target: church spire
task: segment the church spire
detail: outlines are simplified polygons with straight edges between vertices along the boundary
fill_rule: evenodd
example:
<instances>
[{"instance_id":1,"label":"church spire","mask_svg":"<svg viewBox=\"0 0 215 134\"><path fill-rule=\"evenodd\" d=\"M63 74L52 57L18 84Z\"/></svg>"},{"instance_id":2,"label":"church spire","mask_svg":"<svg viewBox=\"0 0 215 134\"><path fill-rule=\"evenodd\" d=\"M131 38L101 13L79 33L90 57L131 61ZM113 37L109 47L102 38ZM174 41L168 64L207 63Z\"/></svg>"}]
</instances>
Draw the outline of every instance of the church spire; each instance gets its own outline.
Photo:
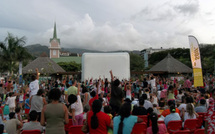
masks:
<instances>
[{"instance_id":1,"label":"church spire","mask_svg":"<svg viewBox=\"0 0 215 134\"><path fill-rule=\"evenodd\" d=\"M53 38L57 39L57 35L56 26L56 21L54 24L54 29Z\"/></svg>"},{"instance_id":2,"label":"church spire","mask_svg":"<svg viewBox=\"0 0 215 134\"><path fill-rule=\"evenodd\" d=\"M57 33L56 26L56 22L54 22L54 29L53 34L53 38L50 39L50 42L54 39L58 41L60 44L60 39L57 38Z\"/></svg>"}]
</instances>

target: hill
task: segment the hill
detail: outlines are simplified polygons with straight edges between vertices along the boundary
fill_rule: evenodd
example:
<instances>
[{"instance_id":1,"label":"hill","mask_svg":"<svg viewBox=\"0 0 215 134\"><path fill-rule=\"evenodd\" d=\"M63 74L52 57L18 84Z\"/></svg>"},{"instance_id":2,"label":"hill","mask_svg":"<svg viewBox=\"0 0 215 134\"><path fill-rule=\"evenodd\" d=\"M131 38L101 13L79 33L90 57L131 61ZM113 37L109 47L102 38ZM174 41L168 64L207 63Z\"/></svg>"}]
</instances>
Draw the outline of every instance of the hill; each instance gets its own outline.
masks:
<instances>
[{"instance_id":1,"label":"hill","mask_svg":"<svg viewBox=\"0 0 215 134\"><path fill-rule=\"evenodd\" d=\"M34 45L29 45L24 48L27 48L28 50L33 56L38 57L43 53L45 52L49 57L49 51L48 46L46 46L39 44L32 44ZM71 48L61 48L62 51L67 51L71 53L77 53L82 55L82 54L86 52L96 53L105 52L103 51L91 50L87 49ZM131 52L136 54L140 54L140 51L136 50L134 51L107 51L110 52Z\"/></svg>"},{"instance_id":2,"label":"hill","mask_svg":"<svg viewBox=\"0 0 215 134\"><path fill-rule=\"evenodd\" d=\"M48 55L49 55L49 50L47 46L43 46L40 44L32 44L34 45L29 45L24 47L27 48L27 49L33 56L38 57L44 52Z\"/></svg>"}]
</instances>

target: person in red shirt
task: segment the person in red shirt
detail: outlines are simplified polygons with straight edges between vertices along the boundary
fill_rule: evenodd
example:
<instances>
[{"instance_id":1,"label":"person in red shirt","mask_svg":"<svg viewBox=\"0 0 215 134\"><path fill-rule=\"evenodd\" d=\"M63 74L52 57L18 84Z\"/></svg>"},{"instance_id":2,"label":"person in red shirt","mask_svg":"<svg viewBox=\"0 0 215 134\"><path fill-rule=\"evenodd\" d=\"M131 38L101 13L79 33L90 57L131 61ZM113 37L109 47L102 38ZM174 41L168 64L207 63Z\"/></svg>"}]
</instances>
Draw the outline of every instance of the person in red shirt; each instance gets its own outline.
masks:
<instances>
[{"instance_id":1,"label":"person in red shirt","mask_svg":"<svg viewBox=\"0 0 215 134\"><path fill-rule=\"evenodd\" d=\"M99 100L94 100L92 106L92 111L88 112L87 117L87 121L89 128L89 133L96 134L107 134L108 130L107 127L111 127L111 128L113 127L113 123L110 118L107 114L101 111L102 106L102 102Z\"/></svg>"},{"instance_id":2,"label":"person in red shirt","mask_svg":"<svg viewBox=\"0 0 215 134\"><path fill-rule=\"evenodd\" d=\"M90 94L92 98L89 100L90 111L91 109L92 111L92 105L95 99L96 101L98 98L98 94L94 91L93 90Z\"/></svg>"},{"instance_id":3,"label":"person in red shirt","mask_svg":"<svg viewBox=\"0 0 215 134\"><path fill-rule=\"evenodd\" d=\"M170 109L167 109L165 110L160 114L165 117L170 114ZM169 108L171 105L175 105L174 101L170 100L169 99L168 104ZM180 111L177 107L175 112L179 114L180 116Z\"/></svg>"}]
</instances>

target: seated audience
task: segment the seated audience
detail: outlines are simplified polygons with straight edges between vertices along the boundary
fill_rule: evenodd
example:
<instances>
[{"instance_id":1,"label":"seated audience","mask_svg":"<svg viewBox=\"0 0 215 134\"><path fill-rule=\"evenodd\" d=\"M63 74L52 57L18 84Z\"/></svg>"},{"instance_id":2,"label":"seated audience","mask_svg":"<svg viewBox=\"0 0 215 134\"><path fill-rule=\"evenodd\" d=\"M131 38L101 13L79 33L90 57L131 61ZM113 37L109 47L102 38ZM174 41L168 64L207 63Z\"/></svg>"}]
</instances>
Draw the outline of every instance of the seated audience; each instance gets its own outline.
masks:
<instances>
[{"instance_id":1,"label":"seated audience","mask_svg":"<svg viewBox=\"0 0 215 134\"><path fill-rule=\"evenodd\" d=\"M158 121L158 117L156 113L152 113L151 115L150 113L148 120L149 118L152 124L152 125L153 126L149 127L149 123L148 123L147 134L163 134L167 133L167 129L165 125L166 124L158 124L157 119ZM147 121L149 122L149 120Z\"/></svg>"},{"instance_id":2,"label":"seated audience","mask_svg":"<svg viewBox=\"0 0 215 134\"><path fill-rule=\"evenodd\" d=\"M169 99L168 104L169 108L165 110L160 114L165 117L171 113L170 111L170 107L171 105L175 105L174 101L170 100ZM179 114L180 114L180 112L178 108L175 108L175 112Z\"/></svg>"},{"instance_id":3,"label":"seated audience","mask_svg":"<svg viewBox=\"0 0 215 134\"><path fill-rule=\"evenodd\" d=\"M136 123L144 121L140 118L136 116L131 115L131 104L127 102L123 104L120 109L119 113L120 114L113 119L114 125L114 126L113 130L114 134L124 134L128 133L129 134L131 133L133 128L135 124Z\"/></svg>"},{"instance_id":4,"label":"seated audience","mask_svg":"<svg viewBox=\"0 0 215 134\"><path fill-rule=\"evenodd\" d=\"M201 99L200 102L200 106L196 107L195 110L196 113L203 112L207 112L206 104L206 100L205 99Z\"/></svg>"},{"instance_id":5,"label":"seated audience","mask_svg":"<svg viewBox=\"0 0 215 134\"><path fill-rule=\"evenodd\" d=\"M39 131L43 132L43 128L40 123L40 122L37 121L38 115L36 111L34 110L33 110L29 113L30 121L31 122L24 123L22 130L41 130Z\"/></svg>"},{"instance_id":6,"label":"seated audience","mask_svg":"<svg viewBox=\"0 0 215 134\"><path fill-rule=\"evenodd\" d=\"M139 106L134 106L133 108L132 115L147 115L147 110L145 108L144 106L143 108L144 100L145 99L141 98L139 100Z\"/></svg>"},{"instance_id":7,"label":"seated audience","mask_svg":"<svg viewBox=\"0 0 215 134\"><path fill-rule=\"evenodd\" d=\"M22 122L21 122L17 119L15 117L15 113L13 112L12 111L9 115L10 120L6 121L5 125L5 129L7 134L16 134L18 129L17 130L18 126L22 127L23 126Z\"/></svg>"},{"instance_id":8,"label":"seated audience","mask_svg":"<svg viewBox=\"0 0 215 134\"><path fill-rule=\"evenodd\" d=\"M166 126L167 126L169 121L180 120L181 120L181 118L177 112L176 114L176 110L175 105L171 105L170 107L170 111L171 113L165 117L164 121Z\"/></svg>"}]
</instances>

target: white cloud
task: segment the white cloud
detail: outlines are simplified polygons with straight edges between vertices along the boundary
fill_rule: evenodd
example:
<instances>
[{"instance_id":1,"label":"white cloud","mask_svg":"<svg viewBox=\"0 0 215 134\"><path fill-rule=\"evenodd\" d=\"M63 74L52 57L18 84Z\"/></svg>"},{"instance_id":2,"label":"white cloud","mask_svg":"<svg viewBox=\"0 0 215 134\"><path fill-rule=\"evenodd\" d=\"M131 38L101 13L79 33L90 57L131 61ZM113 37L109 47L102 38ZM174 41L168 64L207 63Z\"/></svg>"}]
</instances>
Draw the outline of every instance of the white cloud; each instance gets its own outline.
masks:
<instances>
[{"instance_id":1,"label":"white cloud","mask_svg":"<svg viewBox=\"0 0 215 134\"><path fill-rule=\"evenodd\" d=\"M191 34L197 37L200 43L215 43L214 29L215 19L215 1L209 0L206 2L202 0L182 0L178 1L164 0L152 0L148 1L136 0L132 1L126 0L110 0L106 1L94 0L89 1L83 0L60 0L47 0L45 1L41 0L33 1L21 0L17 2L14 0L8 1L0 1L1 8L0 9L0 16L1 20L0 25L0 41L4 39L8 31L20 37L25 35L28 39L27 44L31 44L40 43L45 45L49 45L49 40L53 35L53 26L55 19L57 24L57 30L58 36L61 40L61 45L64 47L103 50L131 50L136 49L140 50L149 47L189 47L187 36Z\"/></svg>"}]
</instances>

